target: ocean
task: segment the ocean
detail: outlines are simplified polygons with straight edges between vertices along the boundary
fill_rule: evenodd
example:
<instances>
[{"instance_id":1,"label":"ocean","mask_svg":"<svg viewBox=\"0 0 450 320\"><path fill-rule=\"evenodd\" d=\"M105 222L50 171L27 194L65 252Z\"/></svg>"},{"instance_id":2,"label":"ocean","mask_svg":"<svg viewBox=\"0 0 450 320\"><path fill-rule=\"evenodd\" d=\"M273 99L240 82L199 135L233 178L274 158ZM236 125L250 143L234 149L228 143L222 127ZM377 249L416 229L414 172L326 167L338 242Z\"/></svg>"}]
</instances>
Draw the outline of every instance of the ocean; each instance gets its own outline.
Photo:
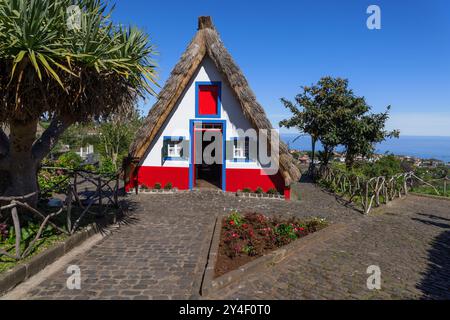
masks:
<instances>
[{"instance_id":1,"label":"ocean","mask_svg":"<svg viewBox=\"0 0 450 320\"><path fill-rule=\"evenodd\" d=\"M398 139L389 139L381 143L376 146L376 153L382 154L385 153L391 153L396 155L411 156L426 159L432 158L444 161L448 163L450 162L450 137L435 137L413 136L402 136ZM281 139L293 149L304 150L311 150L311 139L307 136L300 137L296 142L291 142L299 135L293 134L281 134ZM322 147L320 143L316 146L320 151Z\"/></svg>"}]
</instances>

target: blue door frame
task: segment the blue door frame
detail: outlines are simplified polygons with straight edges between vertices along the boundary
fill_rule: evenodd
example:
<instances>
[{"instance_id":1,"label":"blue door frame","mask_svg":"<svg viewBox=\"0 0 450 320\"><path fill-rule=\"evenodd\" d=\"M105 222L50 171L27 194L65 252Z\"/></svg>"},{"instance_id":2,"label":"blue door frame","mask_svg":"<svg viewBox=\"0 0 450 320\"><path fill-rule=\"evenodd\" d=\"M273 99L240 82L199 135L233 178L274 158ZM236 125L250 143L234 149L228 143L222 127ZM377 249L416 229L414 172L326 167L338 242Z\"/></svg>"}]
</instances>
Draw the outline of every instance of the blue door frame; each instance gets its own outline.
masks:
<instances>
[{"instance_id":1,"label":"blue door frame","mask_svg":"<svg viewBox=\"0 0 450 320\"><path fill-rule=\"evenodd\" d=\"M195 159L193 158L194 152L194 126L196 123L205 124L222 124L222 136L223 134L222 143L222 174L221 178L222 186L222 190L226 192L226 128L226 120L214 120L200 119L202 120L196 119L190 119L190 152L189 159L190 157L189 164L189 188L191 191L194 187L194 173L195 165L194 163Z\"/></svg>"}]
</instances>

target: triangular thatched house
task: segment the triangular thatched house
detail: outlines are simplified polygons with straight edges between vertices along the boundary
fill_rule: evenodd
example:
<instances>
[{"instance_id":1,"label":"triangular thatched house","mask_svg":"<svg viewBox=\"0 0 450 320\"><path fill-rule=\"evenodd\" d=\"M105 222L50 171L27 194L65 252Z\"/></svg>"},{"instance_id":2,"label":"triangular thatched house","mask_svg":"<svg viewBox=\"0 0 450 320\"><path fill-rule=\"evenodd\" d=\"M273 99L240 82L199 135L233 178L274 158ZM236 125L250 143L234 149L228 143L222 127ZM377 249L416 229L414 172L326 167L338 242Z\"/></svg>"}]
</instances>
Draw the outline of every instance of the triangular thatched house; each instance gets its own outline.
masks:
<instances>
[{"instance_id":1,"label":"triangular thatched house","mask_svg":"<svg viewBox=\"0 0 450 320\"><path fill-rule=\"evenodd\" d=\"M210 17L200 17L198 31L173 71L130 149L130 162L128 163L127 190L143 184L150 188L156 186L169 184L179 189L188 189L210 187L234 192L238 190L248 189L253 190L260 188L266 191L273 189L285 194L286 198L290 198L290 185L299 179L300 173L287 149L286 145L280 142L278 152L273 151L278 141L265 138L264 131L268 130L270 136L277 136L270 132L272 127L262 107L257 101L244 76L224 46L212 22ZM267 146L261 144L263 139L272 148L271 163L263 162L260 153ZM256 132L263 135L251 135Z\"/></svg>"}]
</instances>

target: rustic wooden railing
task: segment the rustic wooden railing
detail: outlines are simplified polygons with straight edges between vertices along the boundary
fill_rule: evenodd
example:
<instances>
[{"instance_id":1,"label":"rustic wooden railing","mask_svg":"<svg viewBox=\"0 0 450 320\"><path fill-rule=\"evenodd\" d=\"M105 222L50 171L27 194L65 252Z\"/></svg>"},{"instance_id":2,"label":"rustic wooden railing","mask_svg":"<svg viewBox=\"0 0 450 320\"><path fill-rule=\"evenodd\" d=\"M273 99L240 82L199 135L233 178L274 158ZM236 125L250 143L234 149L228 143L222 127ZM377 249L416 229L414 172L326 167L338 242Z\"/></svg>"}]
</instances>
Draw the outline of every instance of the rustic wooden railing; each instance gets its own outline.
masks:
<instances>
[{"instance_id":1,"label":"rustic wooden railing","mask_svg":"<svg viewBox=\"0 0 450 320\"><path fill-rule=\"evenodd\" d=\"M328 167L321 167L315 170L314 175L318 181L322 183L327 187L350 202L358 204L362 207L364 214L369 214L373 207L378 207L382 204L386 204L394 199L403 197L416 188L420 186L426 186L432 189L437 196L447 195L447 186L449 179L448 177L426 181L418 176L414 172L400 173L390 177L386 177L382 176L369 179L334 168ZM440 182L443 181L443 192L440 192L434 183Z\"/></svg>"},{"instance_id":2,"label":"rustic wooden railing","mask_svg":"<svg viewBox=\"0 0 450 320\"><path fill-rule=\"evenodd\" d=\"M55 174L63 175L63 179L50 188L59 192L64 192L65 199L59 209L52 213L44 213L40 210L32 207L27 202L30 198L35 197L37 193L33 193L28 195L15 197L0 197L0 203L7 203L0 207L0 218L4 212L9 212L13 223L15 239L15 243L14 248L0 249L0 258L2 255L12 259L21 260L29 256L33 251L42 234L49 224L60 233L70 236L79 230L81 223L87 214L102 215L112 206L114 215L113 222L117 222L117 214L120 210L119 194L120 188L120 177L121 173L107 176L84 170L71 170L63 168L57 168L45 167L41 169L52 172ZM39 228L33 240L23 249L22 246L22 229L20 215L26 212L32 214L37 221L41 221ZM57 223L52 221L63 214L66 213L65 224ZM72 214L75 207L81 210L81 214L75 218ZM96 191L84 192L79 192L80 187L92 188ZM100 212L91 210L94 205L98 205ZM48 193L52 190L41 190L40 194Z\"/></svg>"}]
</instances>

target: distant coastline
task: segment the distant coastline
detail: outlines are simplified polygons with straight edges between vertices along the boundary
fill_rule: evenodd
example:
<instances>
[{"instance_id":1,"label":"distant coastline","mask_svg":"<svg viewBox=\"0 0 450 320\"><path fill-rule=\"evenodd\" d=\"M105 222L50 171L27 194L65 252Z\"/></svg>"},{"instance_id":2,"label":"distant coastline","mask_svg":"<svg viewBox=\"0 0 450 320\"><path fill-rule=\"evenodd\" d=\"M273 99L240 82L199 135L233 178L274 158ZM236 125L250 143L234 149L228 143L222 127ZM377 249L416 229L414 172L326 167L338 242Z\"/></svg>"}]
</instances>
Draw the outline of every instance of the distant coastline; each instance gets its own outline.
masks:
<instances>
[{"instance_id":1,"label":"distant coastline","mask_svg":"<svg viewBox=\"0 0 450 320\"><path fill-rule=\"evenodd\" d=\"M418 136L402 136L398 139L389 139L381 143L376 146L376 153L382 154L385 153L390 153L401 156L409 156L424 159L435 159L450 163L450 136L446 137ZM291 134L281 133L280 135L282 140L289 145L291 149L305 150L311 150L311 140L309 136L300 137L297 141L293 142L293 141L299 134ZM318 144L318 150L322 150L322 146Z\"/></svg>"}]
</instances>

